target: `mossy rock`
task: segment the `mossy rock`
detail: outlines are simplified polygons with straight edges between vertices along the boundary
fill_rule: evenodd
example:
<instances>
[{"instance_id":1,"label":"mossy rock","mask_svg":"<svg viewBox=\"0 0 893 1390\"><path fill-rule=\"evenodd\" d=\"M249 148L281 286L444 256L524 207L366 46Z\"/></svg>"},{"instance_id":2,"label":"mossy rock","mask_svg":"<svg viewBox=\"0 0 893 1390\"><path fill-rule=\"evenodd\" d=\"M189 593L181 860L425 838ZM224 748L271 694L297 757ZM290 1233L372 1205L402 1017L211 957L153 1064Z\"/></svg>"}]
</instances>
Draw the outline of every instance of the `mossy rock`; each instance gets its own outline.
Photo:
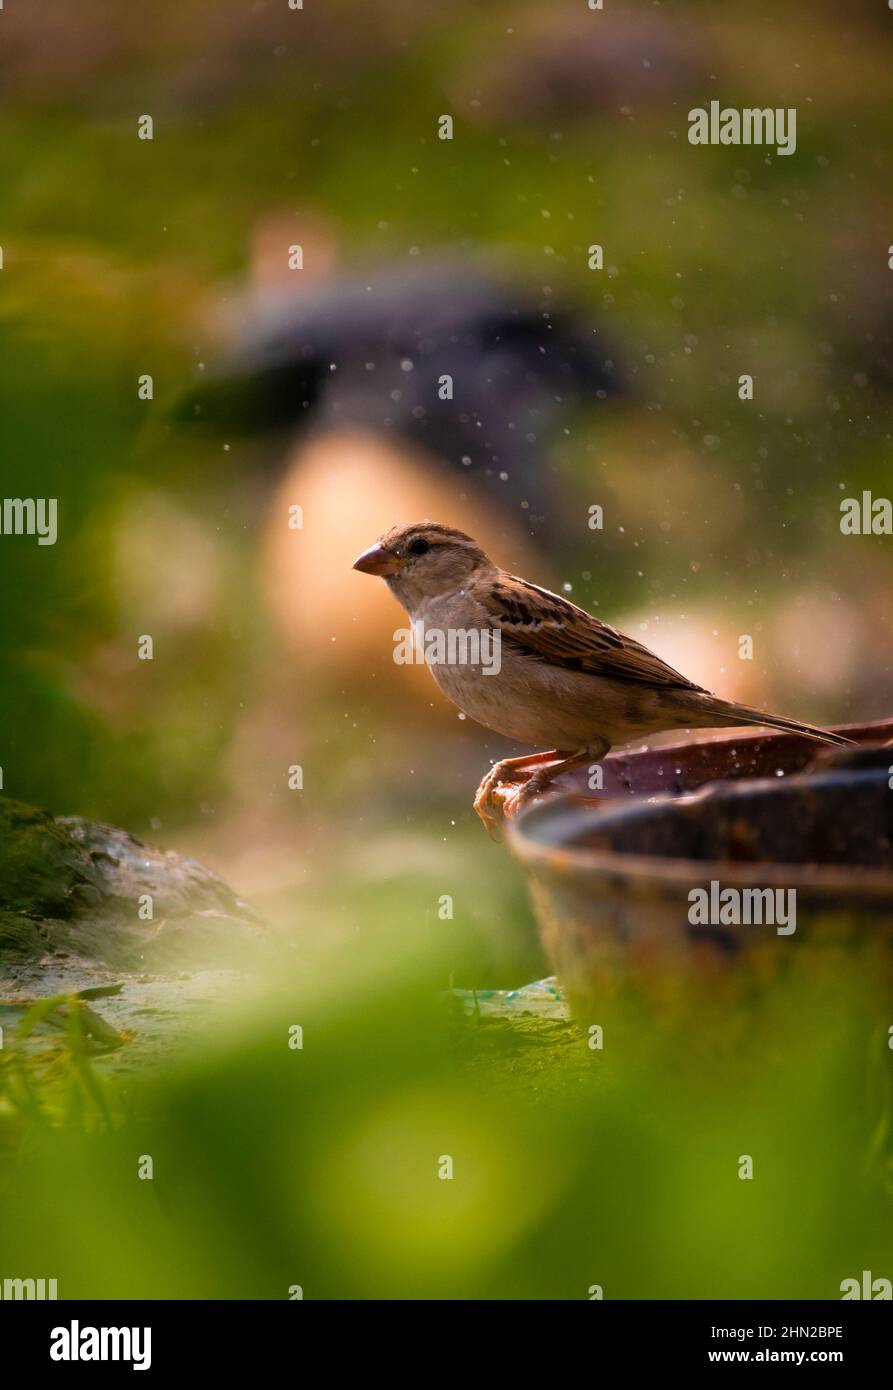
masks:
<instances>
[{"instance_id":1,"label":"mossy rock","mask_svg":"<svg viewBox=\"0 0 893 1390\"><path fill-rule=\"evenodd\" d=\"M220 965L222 957L244 946L254 947L265 934L257 914L216 875L193 859L143 843L125 831L78 818L55 818L40 809L0 797L0 961L27 960L63 953L124 968L148 968L175 964ZM146 900L151 897L151 919L144 920Z\"/></svg>"},{"instance_id":2,"label":"mossy rock","mask_svg":"<svg viewBox=\"0 0 893 1390\"><path fill-rule=\"evenodd\" d=\"M17 801L0 797L0 911L66 919L101 905L103 893L101 880L93 860L68 829L59 824L46 812Z\"/></svg>"}]
</instances>

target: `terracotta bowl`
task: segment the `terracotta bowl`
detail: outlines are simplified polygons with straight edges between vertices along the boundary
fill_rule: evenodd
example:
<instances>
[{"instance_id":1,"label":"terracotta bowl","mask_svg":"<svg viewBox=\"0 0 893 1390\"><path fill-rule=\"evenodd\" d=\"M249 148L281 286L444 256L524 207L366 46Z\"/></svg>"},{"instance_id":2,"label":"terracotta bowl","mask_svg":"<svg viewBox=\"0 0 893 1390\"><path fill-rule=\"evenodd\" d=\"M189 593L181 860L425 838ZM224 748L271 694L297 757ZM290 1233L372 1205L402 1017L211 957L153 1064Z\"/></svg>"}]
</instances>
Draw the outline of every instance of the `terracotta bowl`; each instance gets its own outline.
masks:
<instances>
[{"instance_id":1,"label":"terracotta bowl","mask_svg":"<svg viewBox=\"0 0 893 1390\"><path fill-rule=\"evenodd\" d=\"M602 761L603 789L596 791L588 786L588 768L581 768L557 778L540 800L545 800L560 792L571 793L598 805L619 798L667 793L679 795L720 779L785 775L801 771L821 756L823 745L794 734L770 733L746 733L730 730L651 748L610 754ZM833 730L861 744L885 743L893 739L893 719L861 724L833 726ZM504 813L511 815L511 787L496 790Z\"/></svg>"},{"instance_id":2,"label":"terracotta bowl","mask_svg":"<svg viewBox=\"0 0 893 1390\"><path fill-rule=\"evenodd\" d=\"M548 796L505 824L508 846L527 873L543 942L555 971L567 989L573 1007L586 1009L619 980L648 976L711 976L745 957L783 964L787 953L824 942L886 941L893 963L893 747L883 746L893 735L893 721L842 729L863 746L853 750L826 749L794 735L760 735L719 739L606 758L604 792ZM794 891L795 899L774 897L776 905L794 903L795 931L778 931L783 925L719 919L736 916L734 908L692 921L693 890L703 890L712 906L724 889Z\"/></svg>"}]
</instances>

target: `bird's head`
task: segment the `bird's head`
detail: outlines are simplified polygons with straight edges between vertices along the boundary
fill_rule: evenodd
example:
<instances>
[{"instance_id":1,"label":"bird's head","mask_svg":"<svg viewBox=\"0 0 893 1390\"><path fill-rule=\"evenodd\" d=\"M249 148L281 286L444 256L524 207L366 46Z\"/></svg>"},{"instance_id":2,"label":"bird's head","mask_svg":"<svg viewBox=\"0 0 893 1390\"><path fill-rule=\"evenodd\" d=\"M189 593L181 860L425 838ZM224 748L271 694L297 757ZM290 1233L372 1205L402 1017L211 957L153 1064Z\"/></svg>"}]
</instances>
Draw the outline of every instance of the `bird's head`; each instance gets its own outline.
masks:
<instances>
[{"instance_id":1,"label":"bird's head","mask_svg":"<svg viewBox=\"0 0 893 1390\"><path fill-rule=\"evenodd\" d=\"M400 603L411 613L423 602L462 588L480 567L494 568L480 546L469 535L450 527L425 521L411 525L393 528L359 556L353 567L358 571L383 577Z\"/></svg>"}]
</instances>

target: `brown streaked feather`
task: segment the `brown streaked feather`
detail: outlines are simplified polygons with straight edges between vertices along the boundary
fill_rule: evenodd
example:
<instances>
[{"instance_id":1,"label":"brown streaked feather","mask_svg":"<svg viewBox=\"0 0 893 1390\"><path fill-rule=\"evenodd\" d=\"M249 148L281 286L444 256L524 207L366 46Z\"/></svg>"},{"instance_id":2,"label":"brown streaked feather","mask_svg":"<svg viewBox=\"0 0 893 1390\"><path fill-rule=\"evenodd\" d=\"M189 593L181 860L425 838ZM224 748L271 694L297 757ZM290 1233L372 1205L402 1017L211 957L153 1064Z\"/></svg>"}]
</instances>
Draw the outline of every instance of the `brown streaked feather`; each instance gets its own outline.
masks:
<instances>
[{"instance_id":1,"label":"brown streaked feather","mask_svg":"<svg viewBox=\"0 0 893 1390\"><path fill-rule=\"evenodd\" d=\"M694 684L646 648L562 597L504 572L475 587L474 595L487 611L503 639L532 657L570 669L600 676L698 692L704 689Z\"/></svg>"}]
</instances>

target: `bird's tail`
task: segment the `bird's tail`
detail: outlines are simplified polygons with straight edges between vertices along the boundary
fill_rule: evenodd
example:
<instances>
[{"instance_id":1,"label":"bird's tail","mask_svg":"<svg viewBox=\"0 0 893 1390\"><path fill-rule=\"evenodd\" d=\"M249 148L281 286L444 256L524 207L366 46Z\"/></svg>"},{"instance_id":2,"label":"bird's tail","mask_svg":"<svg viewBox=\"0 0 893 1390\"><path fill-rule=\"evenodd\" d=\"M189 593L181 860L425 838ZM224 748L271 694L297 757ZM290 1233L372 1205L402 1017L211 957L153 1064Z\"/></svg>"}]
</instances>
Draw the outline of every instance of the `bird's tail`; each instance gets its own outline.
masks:
<instances>
[{"instance_id":1,"label":"bird's tail","mask_svg":"<svg viewBox=\"0 0 893 1390\"><path fill-rule=\"evenodd\" d=\"M708 712L711 717L718 715L723 726L732 726L741 725L764 726L802 735L830 745L852 746L855 741L844 736L798 721L767 713L754 708L713 697L708 702Z\"/></svg>"}]
</instances>

